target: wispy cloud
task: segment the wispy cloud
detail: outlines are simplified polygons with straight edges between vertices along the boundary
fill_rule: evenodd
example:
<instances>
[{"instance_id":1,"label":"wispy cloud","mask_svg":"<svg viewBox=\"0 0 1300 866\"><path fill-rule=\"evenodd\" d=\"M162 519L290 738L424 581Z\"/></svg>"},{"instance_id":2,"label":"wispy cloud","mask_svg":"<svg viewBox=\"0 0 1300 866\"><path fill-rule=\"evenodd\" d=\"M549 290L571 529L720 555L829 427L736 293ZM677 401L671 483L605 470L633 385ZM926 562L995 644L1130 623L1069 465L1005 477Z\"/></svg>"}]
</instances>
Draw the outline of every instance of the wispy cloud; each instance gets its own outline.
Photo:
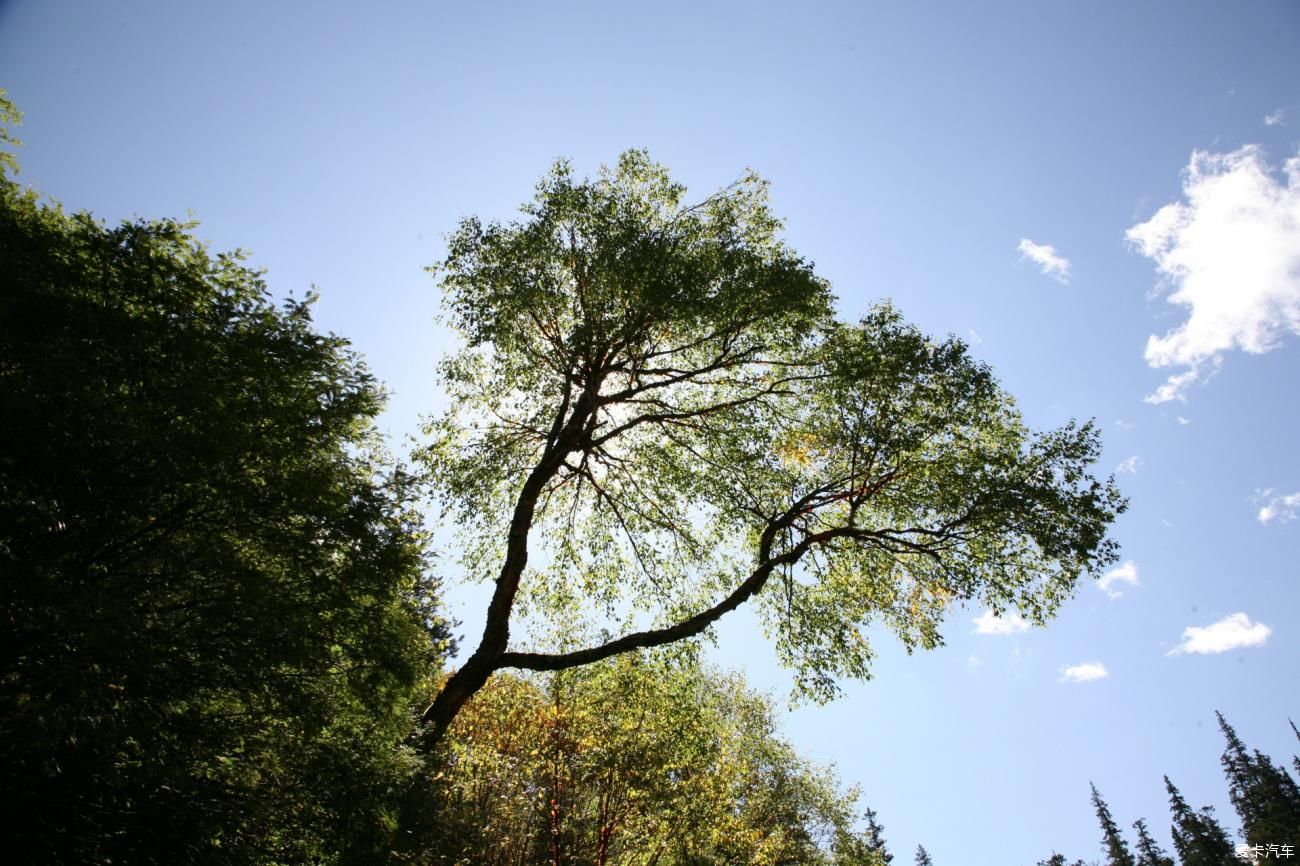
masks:
<instances>
[{"instance_id":1,"label":"wispy cloud","mask_svg":"<svg viewBox=\"0 0 1300 866\"><path fill-rule=\"evenodd\" d=\"M1140 459L1136 454L1120 462L1116 468L1116 472L1123 473L1136 474L1141 463Z\"/></svg>"},{"instance_id":2,"label":"wispy cloud","mask_svg":"<svg viewBox=\"0 0 1300 866\"><path fill-rule=\"evenodd\" d=\"M1286 112L1286 108L1280 108L1275 111L1265 116L1263 120L1266 126L1272 127L1282 125L1284 125L1284 119Z\"/></svg>"},{"instance_id":3,"label":"wispy cloud","mask_svg":"<svg viewBox=\"0 0 1300 866\"><path fill-rule=\"evenodd\" d=\"M1144 354L1153 368L1182 367L1146 399L1153 404L1183 398L1190 385L1212 372L1226 352L1235 349L1258 354L1275 349L1287 333L1300 333L1300 156L1285 161L1286 184L1277 179L1258 147L1251 145L1223 155L1194 151L1183 177L1184 201L1165 205L1148 220L1130 228L1125 237L1139 253L1154 261L1163 284L1171 287L1168 303L1188 308L1186 321L1163 336L1151 335Z\"/></svg>"},{"instance_id":4,"label":"wispy cloud","mask_svg":"<svg viewBox=\"0 0 1300 866\"><path fill-rule=\"evenodd\" d=\"M1109 672L1101 662L1085 662L1077 665L1062 667L1060 682L1073 682L1078 683L1094 681L1109 677Z\"/></svg>"},{"instance_id":5,"label":"wispy cloud","mask_svg":"<svg viewBox=\"0 0 1300 866\"><path fill-rule=\"evenodd\" d=\"M1171 375L1166 382L1159 386L1155 392L1144 398L1145 403L1160 404L1176 399L1185 400L1184 393L1190 385L1201 378L1201 369L1193 368L1183 373Z\"/></svg>"},{"instance_id":6,"label":"wispy cloud","mask_svg":"<svg viewBox=\"0 0 1300 866\"><path fill-rule=\"evenodd\" d=\"M1300 506L1300 492L1283 495L1274 495L1273 489L1267 489L1259 492L1256 498L1256 502L1264 502L1257 513L1257 518L1261 524L1267 525L1276 519L1280 523L1285 523L1295 519L1297 515L1297 510Z\"/></svg>"},{"instance_id":7,"label":"wispy cloud","mask_svg":"<svg viewBox=\"0 0 1300 866\"><path fill-rule=\"evenodd\" d=\"M1069 260L1060 255L1052 245L1041 245L1022 237L1017 248L1023 258L1027 258L1039 265L1042 274L1051 276L1063 284L1069 282L1069 272L1071 264Z\"/></svg>"},{"instance_id":8,"label":"wispy cloud","mask_svg":"<svg viewBox=\"0 0 1300 866\"><path fill-rule=\"evenodd\" d=\"M1113 599L1121 597L1123 593L1122 589L1116 587L1121 584L1125 584L1131 587L1139 585L1138 569L1135 562L1130 560L1103 575L1098 581L1098 587Z\"/></svg>"},{"instance_id":9,"label":"wispy cloud","mask_svg":"<svg viewBox=\"0 0 1300 866\"><path fill-rule=\"evenodd\" d=\"M1205 627L1188 626L1184 629L1182 642L1166 655L1195 654L1218 654L1240 648L1263 645L1273 630L1263 623L1252 623L1247 614L1239 611Z\"/></svg>"},{"instance_id":10,"label":"wispy cloud","mask_svg":"<svg viewBox=\"0 0 1300 866\"><path fill-rule=\"evenodd\" d=\"M987 635L1008 635L1026 631L1032 626L1018 614L1013 613L1006 616L999 617L990 609L973 621L976 625L975 633Z\"/></svg>"}]
</instances>

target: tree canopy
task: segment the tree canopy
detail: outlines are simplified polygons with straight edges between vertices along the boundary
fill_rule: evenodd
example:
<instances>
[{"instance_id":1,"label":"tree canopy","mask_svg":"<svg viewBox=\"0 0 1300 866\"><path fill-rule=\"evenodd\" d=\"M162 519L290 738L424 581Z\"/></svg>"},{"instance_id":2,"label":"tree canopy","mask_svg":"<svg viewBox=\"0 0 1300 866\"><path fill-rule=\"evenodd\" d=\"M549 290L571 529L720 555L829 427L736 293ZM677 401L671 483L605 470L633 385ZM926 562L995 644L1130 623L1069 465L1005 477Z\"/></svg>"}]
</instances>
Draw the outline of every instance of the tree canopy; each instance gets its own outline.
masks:
<instances>
[{"instance_id":1,"label":"tree canopy","mask_svg":"<svg viewBox=\"0 0 1300 866\"><path fill-rule=\"evenodd\" d=\"M113 227L45 202L0 175L0 418L0 607L0 799L6 851L23 863L335 862L387 851L397 794L417 760L403 744L417 696L427 693L445 635L434 615L431 580L413 507L411 480L385 464L370 426L383 394L344 340L313 331L308 300L271 304L261 276L231 255L210 255L181 222L136 220Z\"/></svg>"},{"instance_id":2,"label":"tree canopy","mask_svg":"<svg viewBox=\"0 0 1300 866\"><path fill-rule=\"evenodd\" d=\"M1082 575L1115 560L1106 529L1125 504L1113 484L1089 474L1101 447L1092 423L1033 433L989 370L957 338L929 339L884 303L849 324L836 318L830 286L782 240L761 179L752 174L697 203L642 151L629 151L594 180L577 180L568 164L558 162L518 221L485 224L471 217L450 237L448 255L436 270L462 348L441 367L453 408L427 426L431 441L421 456L459 533L468 574L495 582L482 639L423 716L434 739L495 670L559 670L698 635L731 610L752 599L803 692L825 698L841 676L866 676L871 655L864 631L873 622L888 626L911 649L939 644L942 615L955 602L978 601L1000 612L1013 606L1037 623L1049 617ZM510 642L518 609L554 613L579 599L606 615L605 635L586 646L530 647Z\"/></svg>"},{"instance_id":3,"label":"tree canopy","mask_svg":"<svg viewBox=\"0 0 1300 866\"><path fill-rule=\"evenodd\" d=\"M872 811L866 829L856 825L856 790L842 791L830 771L806 763L779 735L770 702L746 688L742 679L664 654L632 653L578 669L539 675L503 675L493 678L465 707L448 732L444 771L437 780L439 821L445 829L437 862L475 864L543 863L600 866L797 863L812 866L880 866L888 860Z\"/></svg>"}]
</instances>

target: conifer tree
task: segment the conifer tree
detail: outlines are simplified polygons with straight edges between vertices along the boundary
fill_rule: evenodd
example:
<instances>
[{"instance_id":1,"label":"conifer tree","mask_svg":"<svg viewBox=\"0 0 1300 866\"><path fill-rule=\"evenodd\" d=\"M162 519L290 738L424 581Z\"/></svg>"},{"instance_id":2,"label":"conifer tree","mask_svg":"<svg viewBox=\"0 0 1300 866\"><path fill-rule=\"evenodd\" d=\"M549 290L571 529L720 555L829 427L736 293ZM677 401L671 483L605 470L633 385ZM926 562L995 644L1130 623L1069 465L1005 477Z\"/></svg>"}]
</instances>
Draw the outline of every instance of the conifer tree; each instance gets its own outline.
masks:
<instances>
[{"instance_id":1,"label":"conifer tree","mask_svg":"<svg viewBox=\"0 0 1300 866\"><path fill-rule=\"evenodd\" d=\"M1077 860L1072 863L1068 862L1063 854L1055 853L1051 857L1038 862L1035 866L1086 866L1082 860Z\"/></svg>"},{"instance_id":2,"label":"conifer tree","mask_svg":"<svg viewBox=\"0 0 1300 866\"><path fill-rule=\"evenodd\" d=\"M883 834L883 827L877 819L875 809L866 809L865 817L867 821L866 842L868 850L877 854L881 866L889 866L893 859L893 855L888 852L886 843Z\"/></svg>"},{"instance_id":3,"label":"conifer tree","mask_svg":"<svg viewBox=\"0 0 1300 866\"><path fill-rule=\"evenodd\" d=\"M923 845L918 845L915 856L915 866L933 866L932 859Z\"/></svg>"},{"instance_id":4,"label":"conifer tree","mask_svg":"<svg viewBox=\"0 0 1300 866\"><path fill-rule=\"evenodd\" d=\"M1222 733L1228 742L1221 759L1229 785L1231 801L1242 822L1242 832L1248 845L1278 844L1279 840L1291 838L1300 826L1300 788L1284 767L1275 766L1268 756L1257 750L1251 754L1221 713L1216 713Z\"/></svg>"},{"instance_id":5,"label":"conifer tree","mask_svg":"<svg viewBox=\"0 0 1300 866\"><path fill-rule=\"evenodd\" d=\"M1235 855L1235 851L1227 833L1214 817L1212 807L1204 807L1198 812L1191 808L1169 778L1164 776L1171 803L1173 841L1181 866L1226 866L1239 863Z\"/></svg>"},{"instance_id":6,"label":"conifer tree","mask_svg":"<svg viewBox=\"0 0 1300 866\"><path fill-rule=\"evenodd\" d=\"M1252 761L1256 773L1260 814L1252 828L1247 831L1251 844L1277 844L1279 839L1290 840L1300 834L1300 786L1284 767L1275 766L1269 756L1255 749Z\"/></svg>"},{"instance_id":7,"label":"conifer tree","mask_svg":"<svg viewBox=\"0 0 1300 866\"><path fill-rule=\"evenodd\" d=\"M1161 849L1148 830L1145 820L1139 819L1132 824L1137 832L1137 855L1136 866L1175 866L1174 861Z\"/></svg>"},{"instance_id":8,"label":"conifer tree","mask_svg":"<svg viewBox=\"0 0 1300 866\"><path fill-rule=\"evenodd\" d=\"M1295 768L1298 775L1300 775L1300 756L1293 756L1293 765ZM1300 728L1298 730L1293 720L1288 719L1289 723L1298 740L1300 740Z\"/></svg>"},{"instance_id":9,"label":"conifer tree","mask_svg":"<svg viewBox=\"0 0 1300 866\"><path fill-rule=\"evenodd\" d=\"M1136 866L1134 859L1110 812L1109 808L1094 785L1090 785L1092 802L1104 834L1102 842L1106 853L1106 866Z\"/></svg>"},{"instance_id":10,"label":"conifer tree","mask_svg":"<svg viewBox=\"0 0 1300 866\"><path fill-rule=\"evenodd\" d=\"M1229 794L1235 808L1242 820L1244 826L1248 827L1259 809L1254 796L1254 775L1250 757L1243 743L1221 713L1216 710L1216 717L1227 744L1221 759L1229 785Z\"/></svg>"}]
</instances>

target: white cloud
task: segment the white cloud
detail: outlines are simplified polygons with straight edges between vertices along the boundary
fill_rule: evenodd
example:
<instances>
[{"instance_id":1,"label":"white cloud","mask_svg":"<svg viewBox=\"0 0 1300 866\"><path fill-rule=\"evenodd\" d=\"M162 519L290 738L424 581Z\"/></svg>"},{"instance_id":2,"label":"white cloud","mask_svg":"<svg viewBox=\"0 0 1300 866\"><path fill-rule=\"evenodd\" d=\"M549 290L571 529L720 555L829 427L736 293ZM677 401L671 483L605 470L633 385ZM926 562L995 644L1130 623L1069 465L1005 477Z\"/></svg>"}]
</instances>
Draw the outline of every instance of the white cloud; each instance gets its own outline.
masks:
<instances>
[{"instance_id":1,"label":"white cloud","mask_svg":"<svg viewBox=\"0 0 1300 866\"><path fill-rule=\"evenodd\" d=\"M1085 662L1077 665L1062 667L1060 682L1074 682L1078 683L1094 681L1107 678L1109 673L1104 664L1097 662Z\"/></svg>"},{"instance_id":2,"label":"white cloud","mask_svg":"<svg viewBox=\"0 0 1300 866\"><path fill-rule=\"evenodd\" d=\"M1032 626L1018 614L1013 613L1008 616L999 617L990 609L973 621L976 625L975 633L987 635L1008 635L1026 631Z\"/></svg>"},{"instance_id":3,"label":"white cloud","mask_svg":"<svg viewBox=\"0 0 1300 866\"><path fill-rule=\"evenodd\" d=\"M1144 398L1144 402L1152 404L1159 404L1176 399L1181 401L1185 399L1184 393L1189 386L1200 378L1202 372L1196 367L1183 373L1171 375L1164 384L1158 387L1154 393Z\"/></svg>"},{"instance_id":4,"label":"white cloud","mask_svg":"<svg viewBox=\"0 0 1300 866\"><path fill-rule=\"evenodd\" d=\"M1273 127L1273 126L1284 125L1284 119L1286 112L1285 108L1280 108L1275 111L1265 116L1263 120L1266 126Z\"/></svg>"},{"instance_id":5,"label":"white cloud","mask_svg":"<svg viewBox=\"0 0 1300 866\"><path fill-rule=\"evenodd\" d=\"M1113 599L1123 596L1123 589L1112 589L1118 584L1126 584L1130 586L1139 586L1138 570L1135 562L1130 560L1103 575L1098 582L1098 587Z\"/></svg>"},{"instance_id":6,"label":"white cloud","mask_svg":"<svg viewBox=\"0 0 1300 866\"><path fill-rule=\"evenodd\" d=\"M1177 416L1177 422L1181 425L1185 426L1191 423L1190 419L1183 416Z\"/></svg>"},{"instance_id":7,"label":"white cloud","mask_svg":"<svg viewBox=\"0 0 1300 866\"><path fill-rule=\"evenodd\" d=\"M1222 653L1238 648L1263 645L1271 633L1271 628L1261 623L1253 623L1243 611L1228 616L1206 627L1190 626L1184 629L1182 642L1166 655L1176 655L1189 653L1202 654Z\"/></svg>"},{"instance_id":8,"label":"white cloud","mask_svg":"<svg viewBox=\"0 0 1300 866\"><path fill-rule=\"evenodd\" d=\"M1252 145L1224 155L1195 151L1184 174L1184 201L1166 205L1147 221L1131 227L1125 236L1137 251L1154 261L1163 283L1171 287L1169 303L1189 308L1186 321L1163 336L1150 335L1144 356L1151 367L1183 367L1146 399L1153 404L1183 398L1187 388L1220 362L1225 352L1235 349L1258 354L1276 349L1287 333L1300 333L1300 156L1285 161L1286 185L1277 180L1258 147Z\"/></svg>"},{"instance_id":9,"label":"white cloud","mask_svg":"<svg viewBox=\"0 0 1300 866\"><path fill-rule=\"evenodd\" d=\"M1266 502L1258 511L1257 518L1261 524L1267 525L1275 519L1282 523L1297 519L1297 510L1300 506L1300 492L1284 495L1273 495L1273 489L1268 489L1260 492L1255 501Z\"/></svg>"},{"instance_id":10,"label":"white cloud","mask_svg":"<svg viewBox=\"0 0 1300 866\"><path fill-rule=\"evenodd\" d=\"M1137 454L1122 461L1116 466L1116 471L1120 473L1125 473L1136 474L1141 461Z\"/></svg>"},{"instance_id":11,"label":"white cloud","mask_svg":"<svg viewBox=\"0 0 1300 866\"><path fill-rule=\"evenodd\" d=\"M1135 424L1123 419L1119 419L1115 421L1115 426L1122 430L1126 431L1134 429Z\"/></svg>"},{"instance_id":12,"label":"white cloud","mask_svg":"<svg viewBox=\"0 0 1300 866\"><path fill-rule=\"evenodd\" d=\"M1058 254L1055 248L1049 245L1040 245L1026 238L1022 238L1017 248L1024 258L1028 258L1040 266L1042 274L1051 276L1063 283L1068 283L1069 277L1070 261Z\"/></svg>"}]
</instances>

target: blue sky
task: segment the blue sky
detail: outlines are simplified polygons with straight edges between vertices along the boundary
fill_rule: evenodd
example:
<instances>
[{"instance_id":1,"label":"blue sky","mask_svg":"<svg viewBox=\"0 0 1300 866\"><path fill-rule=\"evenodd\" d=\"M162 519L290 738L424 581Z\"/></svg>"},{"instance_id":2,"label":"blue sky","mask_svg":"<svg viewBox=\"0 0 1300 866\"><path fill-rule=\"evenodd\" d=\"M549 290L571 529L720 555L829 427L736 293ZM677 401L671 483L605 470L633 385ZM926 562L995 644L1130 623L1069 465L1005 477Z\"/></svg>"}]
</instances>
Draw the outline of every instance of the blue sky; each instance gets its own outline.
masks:
<instances>
[{"instance_id":1,"label":"blue sky","mask_svg":"<svg viewBox=\"0 0 1300 866\"><path fill-rule=\"evenodd\" d=\"M348 336L395 394L384 422L396 448L441 401L432 366L447 345L434 284L422 269L442 257L442 237L465 215L507 219L556 156L588 174L629 147L644 147L701 197L752 167L767 177L790 243L833 283L846 319L886 296L924 330L966 337L1039 427L1095 416L1105 429L1104 471L1115 471L1132 505L1115 530L1128 567L1103 588L1087 584L1047 629L978 634L979 609L953 611L944 649L908 658L886 635L876 636L875 680L850 685L837 703L790 712L786 730L801 749L861 785L901 863L923 841L939 865L1030 864L1057 849L1075 858L1101 855L1086 786L1095 781L1123 825L1145 816L1168 844L1164 773L1192 800L1232 818L1219 768L1214 709L1224 711L1248 743L1284 759L1297 749L1285 720L1300 717L1299 507L1300 344L1300 177L1285 172L1300 150L1300 5L1291 0L1233 2L743 3L111 3L0 2L0 83L25 113L22 181L103 218L194 215L215 249L248 248L278 296L319 287L318 324ZM724 624L717 658L782 696L790 686L745 613ZM451 597L468 633L482 620L472 592Z\"/></svg>"}]
</instances>

